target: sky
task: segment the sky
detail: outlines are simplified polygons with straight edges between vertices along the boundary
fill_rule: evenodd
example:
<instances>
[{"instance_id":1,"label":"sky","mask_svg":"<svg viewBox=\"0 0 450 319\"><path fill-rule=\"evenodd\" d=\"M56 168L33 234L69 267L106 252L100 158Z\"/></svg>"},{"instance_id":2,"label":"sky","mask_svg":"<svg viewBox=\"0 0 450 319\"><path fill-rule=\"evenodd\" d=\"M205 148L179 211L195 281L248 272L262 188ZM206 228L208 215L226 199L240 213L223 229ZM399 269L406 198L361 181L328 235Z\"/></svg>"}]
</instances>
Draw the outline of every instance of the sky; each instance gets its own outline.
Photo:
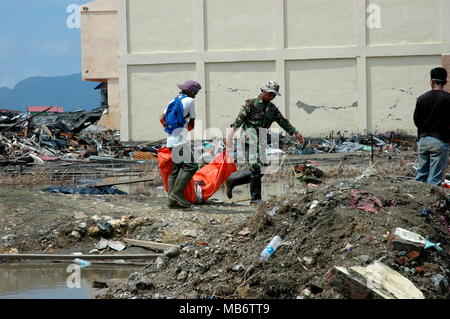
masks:
<instances>
[{"instance_id":1,"label":"sky","mask_svg":"<svg viewBox=\"0 0 450 319\"><path fill-rule=\"evenodd\" d=\"M80 31L75 11L75 7L92 0L0 0L0 87L14 88L18 82L32 76L56 76L67 75L81 72Z\"/></svg>"}]
</instances>

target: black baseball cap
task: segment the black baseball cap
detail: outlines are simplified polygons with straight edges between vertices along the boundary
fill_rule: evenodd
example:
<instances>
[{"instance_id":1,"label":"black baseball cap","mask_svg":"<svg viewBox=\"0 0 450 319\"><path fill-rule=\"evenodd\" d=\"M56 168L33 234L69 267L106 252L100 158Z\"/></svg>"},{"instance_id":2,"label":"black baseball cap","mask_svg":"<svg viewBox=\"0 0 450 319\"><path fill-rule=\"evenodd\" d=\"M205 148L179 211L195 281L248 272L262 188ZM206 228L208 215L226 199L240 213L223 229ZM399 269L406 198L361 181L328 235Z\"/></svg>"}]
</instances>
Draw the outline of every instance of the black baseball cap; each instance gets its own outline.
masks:
<instances>
[{"instance_id":1,"label":"black baseball cap","mask_svg":"<svg viewBox=\"0 0 450 319\"><path fill-rule=\"evenodd\" d=\"M431 78L431 80L437 81L439 83L444 83L444 85L447 81L447 72L445 68L439 67L431 70L430 74Z\"/></svg>"}]
</instances>

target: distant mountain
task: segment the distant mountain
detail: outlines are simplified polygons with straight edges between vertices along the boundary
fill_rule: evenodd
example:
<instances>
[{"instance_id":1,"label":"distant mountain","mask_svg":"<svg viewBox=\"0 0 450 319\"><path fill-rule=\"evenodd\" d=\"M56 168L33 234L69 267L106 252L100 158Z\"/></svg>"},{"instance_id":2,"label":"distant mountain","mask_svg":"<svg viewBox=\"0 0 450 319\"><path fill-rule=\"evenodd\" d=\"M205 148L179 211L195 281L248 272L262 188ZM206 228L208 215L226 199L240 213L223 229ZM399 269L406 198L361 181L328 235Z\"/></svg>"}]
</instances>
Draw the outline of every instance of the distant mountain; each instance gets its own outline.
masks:
<instances>
[{"instance_id":1,"label":"distant mountain","mask_svg":"<svg viewBox=\"0 0 450 319\"><path fill-rule=\"evenodd\" d=\"M0 88L0 109L9 109L21 111L26 111L28 106L56 106L63 107L64 111L87 110L91 110L100 106L100 92L93 89L100 83L82 81L81 73L66 76L44 77L31 77L20 82L12 89L4 87Z\"/></svg>"}]
</instances>

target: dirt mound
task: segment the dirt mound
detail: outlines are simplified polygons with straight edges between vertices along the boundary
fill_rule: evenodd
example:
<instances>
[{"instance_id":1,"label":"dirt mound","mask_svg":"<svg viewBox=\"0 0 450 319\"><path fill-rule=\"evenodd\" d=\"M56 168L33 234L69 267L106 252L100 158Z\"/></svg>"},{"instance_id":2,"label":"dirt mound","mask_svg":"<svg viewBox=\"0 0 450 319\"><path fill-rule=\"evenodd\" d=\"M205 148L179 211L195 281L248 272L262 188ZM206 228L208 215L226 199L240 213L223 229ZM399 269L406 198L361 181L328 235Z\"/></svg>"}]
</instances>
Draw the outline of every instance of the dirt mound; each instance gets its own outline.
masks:
<instances>
[{"instance_id":1,"label":"dirt mound","mask_svg":"<svg viewBox=\"0 0 450 319\"><path fill-rule=\"evenodd\" d=\"M325 185L306 191L290 193L262 204L257 213L238 226L231 225L201 239L197 238L183 247L180 255L161 258L130 277L127 284L120 284L110 289L104 298L328 298L344 298L348 297L337 292L327 281L327 273L334 266L345 266L366 265L378 260L405 276L428 298L450 298L448 286L436 284L436 276L448 281L450 277L448 248L450 243L450 198L448 190L412 181L372 176L365 178ZM417 258L409 258L408 251L396 251L389 248L387 241L388 232L398 227L429 237L430 242L441 243L444 252L426 248ZM281 235L283 243L269 261L259 261L259 254L275 234ZM276 212L273 216L268 215L269 211Z\"/></svg>"}]
</instances>

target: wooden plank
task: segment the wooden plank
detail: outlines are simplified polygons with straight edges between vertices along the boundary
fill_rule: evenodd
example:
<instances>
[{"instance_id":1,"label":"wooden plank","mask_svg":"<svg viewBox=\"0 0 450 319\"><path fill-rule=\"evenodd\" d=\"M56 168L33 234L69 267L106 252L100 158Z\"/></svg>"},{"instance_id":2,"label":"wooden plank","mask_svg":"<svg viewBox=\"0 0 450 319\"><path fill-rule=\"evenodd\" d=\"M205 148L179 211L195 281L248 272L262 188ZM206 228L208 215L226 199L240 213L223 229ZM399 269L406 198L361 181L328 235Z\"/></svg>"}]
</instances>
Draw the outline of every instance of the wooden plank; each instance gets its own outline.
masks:
<instances>
[{"instance_id":1,"label":"wooden plank","mask_svg":"<svg viewBox=\"0 0 450 319\"><path fill-rule=\"evenodd\" d=\"M0 259L19 259L42 260L72 260L77 258L85 260L106 260L121 259L125 260L136 259L154 259L163 256L163 254L128 254L106 255L75 255L41 254L0 254Z\"/></svg>"},{"instance_id":2,"label":"wooden plank","mask_svg":"<svg viewBox=\"0 0 450 319\"><path fill-rule=\"evenodd\" d=\"M109 186L126 184L130 184L142 182L146 182L153 181L153 178L145 177L144 178L140 178L123 180L119 180L107 182L103 182L90 185L93 187L98 187Z\"/></svg>"},{"instance_id":3,"label":"wooden plank","mask_svg":"<svg viewBox=\"0 0 450 319\"><path fill-rule=\"evenodd\" d=\"M169 244L154 242L146 241L130 239L124 238L123 241L128 244L132 246L136 246L141 247L154 249L161 250L165 251L164 250L172 248L176 248L180 246L178 245Z\"/></svg>"}]
</instances>

